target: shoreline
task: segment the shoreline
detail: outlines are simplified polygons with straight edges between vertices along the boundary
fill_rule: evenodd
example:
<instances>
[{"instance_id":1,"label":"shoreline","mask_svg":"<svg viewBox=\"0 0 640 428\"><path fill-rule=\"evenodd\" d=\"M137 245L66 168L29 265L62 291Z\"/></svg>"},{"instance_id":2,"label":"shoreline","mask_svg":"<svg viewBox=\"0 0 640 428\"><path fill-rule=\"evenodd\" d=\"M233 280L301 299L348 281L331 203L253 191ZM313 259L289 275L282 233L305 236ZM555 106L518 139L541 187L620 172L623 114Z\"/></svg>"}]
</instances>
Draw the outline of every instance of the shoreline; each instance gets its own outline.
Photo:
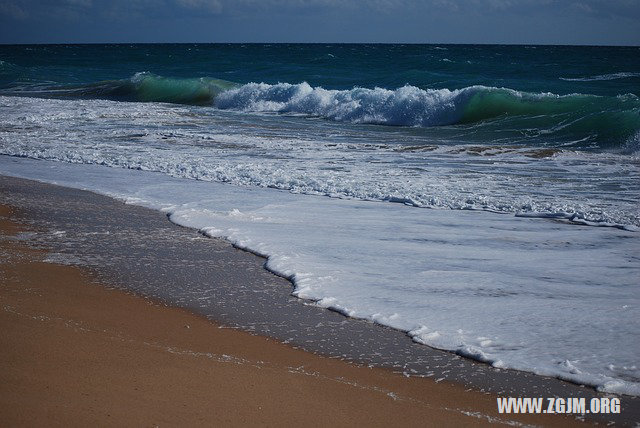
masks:
<instances>
[{"instance_id":1,"label":"shoreline","mask_svg":"<svg viewBox=\"0 0 640 428\"><path fill-rule=\"evenodd\" d=\"M338 425L358 422L381 426L393 422L418 426L425 416L441 422L482 423L494 418L488 415L468 416L465 412L487 412L492 402L486 397L480 398L449 385L438 385L427 400L415 394L416 385L399 385L399 376L380 370L374 370L316 356L284 346L269 339L234 330L225 329L186 311L96 284L91 274L79 268L42 262L45 252L30 247L14 237L24 229L7 218L7 209L4 205L0 209L0 225L4 236L2 250L11 254L2 269L9 279L2 288L2 325L9 330L3 333L0 414L2 421L12 426L25 425L98 423L110 425L171 424L204 425L218 423L226 425L289 422L327 422ZM447 408L442 396L460 396L459 409ZM289 398L301 405L283 405Z\"/></svg>"},{"instance_id":2,"label":"shoreline","mask_svg":"<svg viewBox=\"0 0 640 428\"><path fill-rule=\"evenodd\" d=\"M418 378L416 377L406 378L400 374L396 373L390 373L390 371L386 369L375 368L373 369L368 369L361 367L361 369L366 370L371 370L375 372L380 371L387 373L388 376L397 377L397 381L401 383L405 381L404 379L411 379L406 381L409 384L418 383L422 383L421 389L426 387L423 385L428 385L428 389L436 387L444 386L453 388L457 388L453 394L456 397L454 403L450 402L446 406L453 406L451 405L459 406L458 401L463 402L464 400L459 401L460 394L464 393L463 395L468 393L477 398L471 398L470 402L475 404L479 397L487 398L490 394L479 392L469 392L467 387L463 382L462 385L464 386L456 385L454 379L454 383L448 382L440 382L429 379ZM540 391L537 387L543 385L541 391L545 391L544 382L542 377L530 374L525 374L524 377L528 377L533 379L531 384L528 388L525 384L524 390L528 390L534 395L539 395ZM496 417L504 419L506 415L502 415L498 416L494 414L497 413L497 409L494 409L495 405L495 396L493 396L491 401L489 399L489 407L481 410L473 410L473 412L479 412L484 417L490 415L490 417L494 418ZM543 418L535 423L546 425L550 423L552 418L558 418L564 425L570 421L568 420L574 421L573 418L566 418L550 416L545 415L543 416L538 415L537 418ZM342 322L346 322L352 325L355 324L363 324L365 328L370 330L371 328L382 329L381 327L377 326L373 326L368 323L356 320L348 319L345 318L340 315L334 314L340 318ZM440 351L434 351L445 358L452 360L456 363L460 358L454 355ZM617 415L622 417L630 415L631 419L626 419L626 421L634 420L631 414L625 416L625 401L630 403L634 400L630 397L623 396L623 411L622 415ZM585 389L569 384L567 384L571 386L565 390L566 394ZM304 352L303 355L313 356L313 358L319 358L324 361L335 361L334 359L330 358L322 357L318 357L311 354L307 352ZM245 328L245 330L253 331L256 333L263 335L271 336L271 334L264 334L264 331L260 331L257 329ZM28 187L31 186L32 191L37 185L32 182L27 182L26 180L22 180L28 183L24 184ZM302 352L291 348L291 346L282 345L278 343L277 346L283 346L290 350L298 352ZM296 304L305 310L312 310L305 305L300 305L299 302ZM489 370L489 368L484 368L479 370L484 374L488 372L494 370ZM391 333L396 336L402 336L402 333L395 331ZM204 323L210 323L203 318L196 315L190 315L195 316L202 320ZM78 193L83 192L77 190L67 189L72 193ZM554 379L550 382L561 384L559 383L565 384L560 381ZM295 340L290 343L295 347L299 347ZM46 185L40 185L48 188L52 188L56 186ZM212 240L205 238L192 238L195 239L207 239L210 244ZM163 310L177 310L174 308L163 308ZM347 357L342 359L351 360L357 360L353 358ZM341 361L337 361L335 363L349 364ZM521 392L523 389L522 383L519 387ZM397 422L399 420L396 418L390 420ZM264 339L268 341L274 342L273 339ZM165 217L162 221L169 223ZM504 382L504 378L497 381L498 382ZM222 329L222 331L233 331L226 329ZM37 219L34 224L39 225ZM175 228L180 228L177 226L173 225L171 226ZM588 395L597 395L594 391L593 393ZM320 310L324 313L329 311L324 310ZM390 390L392 394L397 395L396 393ZM114 205L118 203L112 200ZM230 244L224 244L228 247L230 247ZM109 286L112 286L111 282L109 280ZM408 340L405 336L402 340ZM66 267L69 269L78 269L74 268ZM135 289L130 291L136 293ZM192 310L198 308L187 308ZM424 347L421 345L414 345L420 347ZM107 199L109 198L103 197L98 197L101 198ZM192 235L196 234L191 230ZM179 311L185 311L180 309L176 309ZM504 373L508 371L498 371ZM437 394L442 395L442 391ZM252 337L261 337L259 336L249 336ZM535 386L532 390L531 385ZM570 395L560 395L563 396L572 396ZM292 365L287 368L291 369ZM521 375L517 375L516 377L523 376ZM232 326L235 330L236 326ZM331 354L330 350L327 354ZM474 388L478 390L482 388ZM465 423L469 423L468 419ZM486 389L491 390L491 387ZM231 250L234 251L240 251L238 250ZM258 266L262 269L261 265ZM116 281L121 279L117 278ZM99 281L101 279L99 275ZM273 335L277 337L277 334ZM380 365L384 367L384 364ZM487 420L485 417L485 423ZM622 419L623 423L625 419ZM10 179L13 180L18 180L16 179ZM244 334L249 334L247 333L241 333ZM98 260L98 265L100 262ZM477 365L479 363L474 363ZM55 196L59 197L60 195ZM362 364L362 361L359 362ZM464 370L461 371L464 373ZM33 217L37 217L37 215ZM287 342L285 339L285 343Z\"/></svg>"},{"instance_id":3,"label":"shoreline","mask_svg":"<svg viewBox=\"0 0 640 428\"><path fill-rule=\"evenodd\" d=\"M420 426L424 418L441 423L485 424L518 420L527 423L535 422L535 416L497 417L493 397L466 391L458 386L402 377L383 369L373 369L314 355L250 333L224 328L187 311L97 284L92 274L77 267L48 263L44 250L31 248L18 234L26 232L24 226L15 222L13 210L0 205L0 226L2 231L3 273L8 280L2 288L2 325L9 329L3 334L0 412L3 421L9 425L103 423L110 425L171 424L204 425L267 424L280 422L384 425L395 423ZM545 422L567 423L569 418L550 417Z\"/></svg>"}]
</instances>

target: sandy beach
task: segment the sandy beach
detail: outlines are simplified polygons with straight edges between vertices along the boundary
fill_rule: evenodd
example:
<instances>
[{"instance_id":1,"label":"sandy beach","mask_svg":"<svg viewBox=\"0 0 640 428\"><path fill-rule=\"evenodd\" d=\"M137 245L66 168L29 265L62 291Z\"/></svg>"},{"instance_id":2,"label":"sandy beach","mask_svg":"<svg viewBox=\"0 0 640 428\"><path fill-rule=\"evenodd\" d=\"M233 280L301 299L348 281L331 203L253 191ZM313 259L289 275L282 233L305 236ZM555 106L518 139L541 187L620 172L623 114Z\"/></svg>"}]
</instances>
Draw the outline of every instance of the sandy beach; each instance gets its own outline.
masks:
<instances>
[{"instance_id":1,"label":"sandy beach","mask_svg":"<svg viewBox=\"0 0 640 428\"><path fill-rule=\"evenodd\" d=\"M283 424L328 425L408 426L441 425L448 426L520 423L553 426L578 424L574 418L548 415L497 415L495 395L469 390L463 386L420 378L408 378L385 369L367 367L302 351L271 339L224 327L184 310L98 284L89 270L46 262L47 251L30 245L28 233L36 231L38 226L29 222L28 213L4 204L1 210L2 252L0 299L2 333L0 337L0 419L5 426L78 426L92 424L116 426L278 425Z\"/></svg>"}]
</instances>

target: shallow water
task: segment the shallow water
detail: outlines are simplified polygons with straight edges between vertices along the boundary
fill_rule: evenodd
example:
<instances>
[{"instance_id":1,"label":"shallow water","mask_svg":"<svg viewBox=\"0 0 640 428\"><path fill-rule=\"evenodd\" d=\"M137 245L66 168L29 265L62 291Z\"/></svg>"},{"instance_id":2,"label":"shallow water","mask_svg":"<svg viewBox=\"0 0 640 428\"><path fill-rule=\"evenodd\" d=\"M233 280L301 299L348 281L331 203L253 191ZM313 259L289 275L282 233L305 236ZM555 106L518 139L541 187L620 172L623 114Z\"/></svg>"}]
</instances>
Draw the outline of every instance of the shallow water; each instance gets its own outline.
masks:
<instances>
[{"instance_id":1,"label":"shallow water","mask_svg":"<svg viewBox=\"0 0 640 428\"><path fill-rule=\"evenodd\" d=\"M638 395L637 346L638 295L636 279L640 273L638 233L619 229L576 225L477 211L423 210L398 204L324 198L275 190L172 178L163 174L123 169L2 157L0 171L5 174L22 176L95 191L167 212L171 220L181 225L197 228L207 235L226 237L235 245L269 257L267 268L294 281L294 295L315 301L317 305L405 331L416 341L505 368L516 368L596 386L605 391ZM203 313L219 311L211 293L205 290L195 297ZM180 303L180 286L162 288L162 297Z\"/></svg>"}]
</instances>

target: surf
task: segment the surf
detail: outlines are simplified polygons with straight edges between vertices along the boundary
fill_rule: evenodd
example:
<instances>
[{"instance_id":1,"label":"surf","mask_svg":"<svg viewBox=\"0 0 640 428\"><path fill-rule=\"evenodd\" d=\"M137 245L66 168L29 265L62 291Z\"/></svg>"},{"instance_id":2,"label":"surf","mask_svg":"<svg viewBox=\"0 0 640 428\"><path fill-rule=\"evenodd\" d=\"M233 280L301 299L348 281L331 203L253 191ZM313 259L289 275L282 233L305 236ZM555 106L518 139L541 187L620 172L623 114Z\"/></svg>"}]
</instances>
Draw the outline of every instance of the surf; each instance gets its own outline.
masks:
<instances>
[{"instance_id":1,"label":"surf","mask_svg":"<svg viewBox=\"0 0 640 428\"><path fill-rule=\"evenodd\" d=\"M131 102L157 102L211 107L248 113L267 113L316 117L331 121L364 124L426 128L457 126L466 131L481 128L488 136L509 129L522 136L561 145L573 145L577 148L615 149L623 151L634 144L630 143L640 131L640 98L633 94L602 96L578 93L563 95L546 92L533 93L504 88L477 85L456 89L435 89L406 85L393 89L378 87L368 88L356 86L349 89L326 89L321 86L313 86L307 82L270 84L253 82L242 84L212 77L177 78L160 76L149 72L139 72L126 79L107 80L77 85L22 85L0 91L3 95L31 96L49 98L96 99Z\"/></svg>"},{"instance_id":2,"label":"surf","mask_svg":"<svg viewBox=\"0 0 640 428\"><path fill-rule=\"evenodd\" d=\"M640 129L640 99L633 94L611 97L582 94L558 95L551 93L528 93L506 88L475 86L455 90L443 89L423 89L409 85L392 90L377 87L372 89L358 87L348 90L332 90L312 86L304 82L299 84L280 83L273 85L262 83L251 83L222 92L214 99L214 105L221 109L229 109L247 112L264 112L286 114L302 114L342 122L412 127L475 126L510 128L542 138L552 138L575 141L588 137L590 144L594 141L602 148L623 147Z\"/></svg>"}]
</instances>

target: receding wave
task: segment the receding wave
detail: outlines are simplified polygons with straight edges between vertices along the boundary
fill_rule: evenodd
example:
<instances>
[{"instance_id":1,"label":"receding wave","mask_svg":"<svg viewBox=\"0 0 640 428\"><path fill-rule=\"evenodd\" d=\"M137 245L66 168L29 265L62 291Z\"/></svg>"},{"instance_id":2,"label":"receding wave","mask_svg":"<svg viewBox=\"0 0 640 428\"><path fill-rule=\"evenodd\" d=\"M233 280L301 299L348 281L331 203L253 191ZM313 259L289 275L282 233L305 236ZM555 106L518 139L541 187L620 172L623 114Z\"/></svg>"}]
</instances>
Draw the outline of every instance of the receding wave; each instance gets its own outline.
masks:
<instances>
[{"instance_id":1,"label":"receding wave","mask_svg":"<svg viewBox=\"0 0 640 428\"><path fill-rule=\"evenodd\" d=\"M640 73L636 72L618 72L620 73L615 73L585 77L570 78L564 77L560 77L559 80L570 81L579 81L583 82L594 81L602 81L622 79L630 78L635 77L640 77Z\"/></svg>"}]
</instances>

